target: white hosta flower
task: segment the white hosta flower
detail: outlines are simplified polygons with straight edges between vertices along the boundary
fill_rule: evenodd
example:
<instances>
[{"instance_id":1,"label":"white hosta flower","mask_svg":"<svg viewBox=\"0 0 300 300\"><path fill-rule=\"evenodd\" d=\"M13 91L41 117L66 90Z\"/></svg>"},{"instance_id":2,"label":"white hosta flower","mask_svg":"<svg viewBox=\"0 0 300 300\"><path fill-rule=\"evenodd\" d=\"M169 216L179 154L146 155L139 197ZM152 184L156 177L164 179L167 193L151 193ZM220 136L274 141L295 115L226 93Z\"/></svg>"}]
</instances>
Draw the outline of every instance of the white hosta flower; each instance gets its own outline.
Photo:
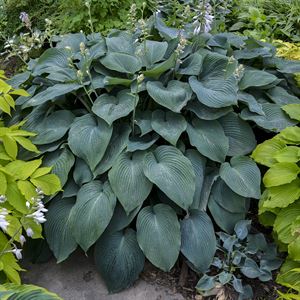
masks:
<instances>
[{"instance_id":1,"label":"white hosta flower","mask_svg":"<svg viewBox=\"0 0 300 300\"><path fill-rule=\"evenodd\" d=\"M4 203L7 199L8 198L4 195L0 195L0 203Z\"/></svg>"},{"instance_id":2,"label":"white hosta flower","mask_svg":"<svg viewBox=\"0 0 300 300\"><path fill-rule=\"evenodd\" d=\"M28 237L32 237L34 234L33 230L29 227L29 228L26 229L26 233Z\"/></svg>"},{"instance_id":3,"label":"white hosta flower","mask_svg":"<svg viewBox=\"0 0 300 300\"><path fill-rule=\"evenodd\" d=\"M22 259L22 252L21 254L22 250L23 249L18 249L16 248L12 250L12 252L16 257L18 260Z\"/></svg>"},{"instance_id":4,"label":"white hosta flower","mask_svg":"<svg viewBox=\"0 0 300 300\"><path fill-rule=\"evenodd\" d=\"M20 244L23 246L26 241L26 239L22 234L20 237Z\"/></svg>"},{"instance_id":5,"label":"white hosta flower","mask_svg":"<svg viewBox=\"0 0 300 300\"><path fill-rule=\"evenodd\" d=\"M8 213L7 209L3 208L0 211L0 228L4 231L6 231L8 226L9 226L9 222L6 219L6 215L8 215Z\"/></svg>"}]
</instances>

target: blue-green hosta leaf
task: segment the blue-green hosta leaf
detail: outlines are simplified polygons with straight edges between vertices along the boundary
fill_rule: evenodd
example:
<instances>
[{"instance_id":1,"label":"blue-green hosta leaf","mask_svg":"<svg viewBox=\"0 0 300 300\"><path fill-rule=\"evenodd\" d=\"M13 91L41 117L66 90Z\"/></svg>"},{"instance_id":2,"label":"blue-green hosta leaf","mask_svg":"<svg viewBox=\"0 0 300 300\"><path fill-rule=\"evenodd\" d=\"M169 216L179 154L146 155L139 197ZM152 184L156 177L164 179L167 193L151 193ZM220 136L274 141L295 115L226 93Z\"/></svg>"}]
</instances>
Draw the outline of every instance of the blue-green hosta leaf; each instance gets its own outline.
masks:
<instances>
[{"instance_id":1,"label":"blue-green hosta leaf","mask_svg":"<svg viewBox=\"0 0 300 300\"><path fill-rule=\"evenodd\" d=\"M146 153L144 160L144 173L148 179L152 182L172 200L178 205L184 209L187 210L192 203L195 190L195 175L192 164L189 159L184 156L178 149L172 146L160 146L152 152Z\"/></svg>"},{"instance_id":2,"label":"blue-green hosta leaf","mask_svg":"<svg viewBox=\"0 0 300 300\"><path fill-rule=\"evenodd\" d=\"M219 119L219 121L223 128L225 133L229 140L229 149L227 155L232 156L245 155L250 153L256 146L256 141L255 136L249 124L241 119L236 113L232 112Z\"/></svg>"},{"instance_id":3,"label":"blue-green hosta leaf","mask_svg":"<svg viewBox=\"0 0 300 300\"><path fill-rule=\"evenodd\" d=\"M69 173L75 162L75 159L71 151L70 151L66 148L65 148L61 150L57 150L46 154L43 159L43 165L46 166L53 167L52 169L52 173L56 174L59 178L61 183L62 188L63 187L67 181Z\"/></svg>"},{"instance_id":4,"label":"blue-green hosta leaf","mask_svg":"<svg viewBox=\"0 0 300 300\"><path fill-rule=\"evenodd\" d=\"M137 242L135 230L129 228L129 229L112 233L108 232L102 235L96 244L94 256L96 267L104 281L110 293L115 293L130 287L138 278L144 267L145 258Z\"/></svg>"},{"instance_id":5,"label":"blue-green hosta leaf","mask_svg":"<svg viewBox=\"0 0 300 300\"><path fill-rule=\"evenodd\" d=\"M78 193L76 202L70 213L70 220L73 234L77 242L85 252L97 241L108 225L112 217L116 203L116 198L108 182L103 183L100 181L92 181L82 186Z\"/></svg>"},{"instance_id":6,"label":"blue-green hosta leaf","mask_svg":"<svg viewBox=\"0 0 300 300\"><path fill-rule=\"evenodd\" d=\"M94 176L97 177L96 176L104 173L111 168L113 164L118 157L126 147L128 143L131 130L130 126L125 124L119 124L114 126L112 136L103 158L97 166L94 172Z\"/></svg>"},{"instance_id":7,"label":"blue-green hosta leaf","mask_svg":"<svg viewBox=\"0 0 300 300\"><path fill-rule=\"evenodd\" d=\"M297 178L299 173L300 173L300 169L298 165L295 163L282 162L284 163L277 163L272 166L265 174L263 180L263 182L266 187L270 187L277 186L285 184L290 183Z\"/></svg>"},{"instance_id":8,"label":"blue-green hosta leaf","mask_svg":"<svg viewBox=\"0 0 300 300\"><path fill-rule=\"evenodd\" d=\"M209 276L205 274L200 278L196 286L197 291L199 291L201 293L212 290L216 287L217 282L215 281L215 277L213 276Z\"/></svg>"},{"instance_id":9,"label":"blue-green hosta leaf","mask_svg":"<svg viewBox=\"0 0 300 300\"><path fill-rule=\"evenodd\" d=\"M213 260L216 250L216 239L213 225L210 219L206 213L202 211L196 210L191 210L189 216L181 221L181 236L182 242L181 247L181 251L183 254L200 272L205 273L211 264Z\"/></svg>"},{"instance_id":10,"label":"blue-green hosta leaf","mask_svg":"<svg viewBox=\"0 0 300 300\"><path fill-rule=\"evenodd\" d=\"M195 173L196 178L195 182L196 186L194 195L193 200L193 204L192 202L191 208L196 209L200 208L199 207L201 197L201 193L203 185L205 175L205 171L207 159L198 152L197 150L193 149L190 149L186 150L185 155L191 162Z\"/></svg>"},{"instance_id":11,"label":"blue-green hosta leaf","mask_svg":"<svg viewBox=\"0 0 300 300\"><path fill-rule=\"evenodd\" d=\"M133 111L138 102L138 96L131 94L130 90L122 90L116 96L112 96L108 94L103 94L95 101L93 105L92 110L95 114L104 120L110 125L116 120L128 115L132 111Z\"/></svg>"},{"instance_id":12,"label":"blue-green hosta leaf","mask_svg":"<svg viewBox=\"0 0 300 300\"><path fill-rule=\"evenodd\" d=\"M181 110L187 103L191 98L192 92L188 84L177 80L173 80L168 83L167 87L164 87L162 83L159 81L152 82L152 81L147 82L147 90L150 96L159 104L166 107L174 112L180 112Z\"/></svg>"},{"instance_id":13,"label":"blue-green hosta leaf","mask_svg":"<svg viewBox=\"0 0 300 300\"><path fill-rule=\"evenodd\" d=\"M155 21L155 27L158 31L160 35L168 41L176 38L179 36L180 30L176 28L172 28L167 26L160 17L156 16Z\"/></svg>"},{"instance_id":14,"label":"blue-green hosta leaf","mask_svg":"<svg viewBox=\"0 0 300 300\"><path fill-rule=\"evenodd\" d=\"M51 100L55 100L55 98L59 97L77 90L83 86L77 83L65 83L63 84L56 84L52 86L47 88L43 91L39 93L32 97L23 104L22 108L24 108L41 105L42 104L46 102Z\"/></svg>"},{"instance_id":15,"label":"blue-green hosta leaf","mask_svg":"<svg viewBox=\"0 0 300 300\"><path fill-rule=\"evenodd\" d=\"M287 127L292 126L297 124L297 122L292 120L285 114L281 108L281 105L268 103L263 103L262 105L261 103L262 109L265 115L259 115L251 112L247 109L243 109L241 113L241 118L248 121L253 121L259 126L265 129L273 131L278 132L286 128Z\"/></svg>"},{"instance_id":16,"label":"blue-green hosta leaf","mask_svg":"<svg viewBox=\"0 0 300 300\"><path fill-rule=\"evenodd\" d=\"M113 52L109 52L105 57L100 60L103 65L107 68L111 70L117 71L121 73L126 73L133 74L140 70L142 67L142 61L138 58L132 55L127 54L123 53Z\"/></svg>"},{"instance_id":17,"label":"blue-green hosta leaf","mask_svg":"<svg viewBox=\"0 0 300 300\"><path fill-rule=\"evenodd\" d=\"M69 179L63 188L64 188L63 193L63 198L68 198L76 196L78 192L79 188L79 186L77 185L72 177L69 178Z\"/></svg>"},{"instance_id":18,"label":"blue-green hosta leaf","mask_svg":"<svg viewBox=\"0 0 300 300\"><path fill-rule=\"evenodd\" d=\"M148 206L142 209L138 215L136 224L137 230L137 240L147 259L154 265L164 271L170 271L176 262L180 251L181 240L180 231L180 226L175 212L172 208L165 204L158 204L153 207Z\"/></svg>"},{"instance_id":19,"label":"blue-green hosta leaf","mask_svg":"<svg viewBox=\"0 0 300 300\"><path fill-rule=\"evenodd\" d=\"M50 204L48 213L46 215L47 222L45 224L45 235L50 248L53 252L58 262L61 262L68 258L69 255L77 248L77 244L74 238L70 222L70 212L75 202L75 198L56 198Z\"/></svg>"},{"instance_id":20,"label":"blue-green hosta leaf","mask_svg":"<svg viewBox=\"0 0 300 300\"><path fill-rule=\"evenodd\" d=\"M141 132L141 136L142 136L152 131L151 121L152 119L152 113L150 110L142 111L137 110L136 113L136 123L139 128Z\"/></svg>"},{"instance_id":21,"label":"blue-green hosta leaf","mask_svg":"<svg viewBox=\"0 0 300 300\"><path fill-rule=\"evenodd\" d=\"M226 162L221 165L220 172L220 176L233 191L241 196L258 199L260 198L260 188L261 176L260 171L257 166L255 162L251 159L247 157L242 156L239 156L231 158L230 163Z\"/></svg>"},{"instance_id":22,"label":"blue-green hosta leaf","mask_svg":"<svg viewBox=\"0 0 300 300\"><path fill-rule=\"evenodd\" d=\"M255 113L259 114L264 116L265 114L260 103L258 103L254 96L245 92L239 92L238 95L238 101L243 103L248 106L249 111Z\"/></svg>"},{"instance_id":23,"label":"blue-green hosta leaf","mask_svg":"<svg viewBox=\"0 0 300 300\"><path fill-rule=\"evenodd\" d=\"M205 120L214 120L218 119L223 116L227 115L230 112L234 109L230 106L222 108L212 108L205 105L196 100L192 101L187 104L187 109L193 112L197 115L198 118Z\"/></svg>"},{"instance_id":24,"label":"blue-green hosta leaf","mask_svg":"<svg viewBox=\"0 0 300 300\"><path fill-rule=\"evenodd\" d=\"M90 114L88 114L81 117L76 118L71 127L69 132L68 143L73 153L77 156L83 159L89 166L92 171L94 171L96 167L103 157L110 140L112 133L112 127L109 127L101 118L96 118Z\"/></svg>"},{"instance_id":25,"label":"blue-green hosta leaf","mask_svg":"<svg viewBox=\"0 0 300 300\"><path fill-rule=\"evenodd\" d=\"M219 178L214 184L212 188L208 203L208 207L212 216L214 220L221 229L229 233L233 233L234 228L237 222L241 220L244 220L248 210L248 201L246 198L239 195L235 193L227 186L223 180Z\"/></svg>"},{"instance_id":26,"label":"blue-green hosta leaf","mask_svg":"<svg viewBox=\"0 0 300 300\"><path fill-rule=\"evenodd\" d=\"M132 153L126 152L128 153L122 153L115 162L112 167L108 174L109 180L112 188L115 194L120 202L124 208L127 214L143 203L150 193L152 188L152 184L143 173L143 161L145 154L144 152L138 152Z\"/></svg>"},{"instance_id":27,"label":"blue-green hosta leaf","mask_svg":"<svg viewBox=\"0 0 300 300\"><path fill-rule=\"evenodd\" d=\"M151 125L154 130L167 141L173 145L176 146L178 140L181 134L186 130L187 124L185 119L182 115L178 114L168 111L167 112L160 110L155 110L152 114L152 120Z\"/></svg>"},{"instance_id":28,"label":"blue-green hosta leaf","mask_svg":"<svg viewBox=\"0 0 300 300\"><path fill-rule=\"evenodd\" d=\"M288 93L286 89L285 89L281 87L277 86L267 91L267 94L270 99L276 104L283 105L294 104L298 104L300 103L300 99L297 97Z\"/></svg>"},{"instance_id":29,"label":"blue-green hosta leaf","mask_svg":"<svg viewBox=\"0 0 300 300\"><path fill-rule=\"evenodd\" d=\"M203 62L203 56L199 53L195 52L197 53L193 53L185 59L183 61L180 65L180 69L176 72L183 75L191 75L198 76L201 70Z\"/></svg>"},{"instance_id":30,"label":"blue-green hosta leaf","mask_svg":"<svg viewBox=\"0 0 300 300\"><path fill-rule=\"evenodd\" d=\"M68 33L70 34L65 34L60 36L56 36L55 39L55 40L57 43L56 47L61 49L65 49L65 47L70 47L72 52L74 52L75 53L80 51L80 44L81 42L85 44L86 44L87 41L86 40L85 34L81 33Z\"/></svg>"},{"instance_id":31,"label":"blue-green hosta leaf","mask_svg":"<svg viewBox=\"0 0 300 300\"><path fill-rule=\"evenodd\" d=\"M133 80L131 79L122 78L107 76L105 76L103 80L103 82L104 86L108 86L121 85L126 87L130 87L130 84L131 86Z\"/></svg>"},{"instance_id":32,"label":"blue-green hosta leaf","mask_svg":"<svg viewBox=\"0 0 300 300\"><path fill-rule=\"evenodd\" d=\"M107 46L107 48L109 52L117 52L130 54L134 54L135 50L135 47L134 38L132 34L128 32L124 31L119 31L107 36L105 39Z\"/></svg>"},{"instance_id":33,"label":"blue-green hosta leaf","mask_svg":"<svg viewBox=\"0 0 300 300\"><path fill-rule=\"evenodd\" d=\"M258 70L254 70L246 69L242 78L239 83L240 90L244 90L250 87L257 87L262 88L272 83L278 79L276 76L264 71Z\"/></svg>"},{"instance_id":34,"label":"blue-green hosta leaf","mask_svg":"<svg viewBox=\"0 0 300 300\"><path fill-rule=\"evenodd\" d=\"M261 275L261 271L260 271L259 267L254 260L247 258L246 258L245 262L242 268L241 267L241 271L246 277L251 278L256 278L260 276Z\"/></svg>"},{"instance_id":35,"label":"blue-green hosta leaf","mask_svg":"<svg viewBox=\"0 0 300 300\"><path fill-rule=\"evenodd\" d=\"M168 43L166 42L160 42L151 40L148 40L144 41L139 45L137 49L141 54L141 58L143 62L143 63L147 68L151 68L154 64L162 60L163 59L168 47Z\"/></svg>"},{"instance_id":36,"label":"blue-green hosta leaf","mask_svg":"<svg viewBox=\"0 0 300 300\"><path fill-rule=\"evenodd\" d=\"M62 138L66 134L70 127L73 121L75 116L71 112L66 110L62 110L56 111L48 115L46 113L49 107L45 106L37 106L27 117L27 121L23 127L25 130L37 133L37 136L32 138L33 143L37 145L49 144L58 140Z\"/></svg>"},{"instance_id":37,"label":"blue-green hosta leaf","mask_svg":"<svg viewBox=\"0 0 300 300\"><path fill-rule=\"evenodd\" d=\"M195 93L199 101L203 104L209 107L216 108L220 108L238 104L237 103L237 83L235 77L231 76L226 79L216 79L212 78L207 80L198 81L196 77L193 76L189 78L189 83L192 89Z\"/></svg>"},{"instance_id":38,"label":"blue-green hosta leaf","mask_svg":"<svg viewBox=\"0 0 300 300\"><path fill-rule=\"evenodd\" d=\"M138 150L144 150L148 149L159 139L159 135L155 133L151 133L153 134L149 134L141 136L136 136L129 138L129 140L127 146L127 151L132 152L134 152Z\"/></svg>"},{"instance_id":39,"label":"blue-green hosta leaf","mask_svg":"<svg viewBox=\"0 0 300 300\"><path fill-rule=\"evenodd\" d=\"M78 157L77 156L73 173L73 178L75 182L78 186L81 186L85 183L90 182L93 178L93 174L86 162Z\"/></svg>"},{"instance_id":40,"label":"blue-green hosta leaf","mask_svg":"<svg viewBox=\"0 0 300 300\"><path fill-rule=\"evenodd\" d=\"M229 139L225 136L225 132L219 122L215 120L210 121L202 120L194 118L191 124L189 123L187 127L187 131L190 141L191 145L195 146L200 153L205 156L215 161L220 162L224 161L229 149Z\"/></svg>"}]
</instances>

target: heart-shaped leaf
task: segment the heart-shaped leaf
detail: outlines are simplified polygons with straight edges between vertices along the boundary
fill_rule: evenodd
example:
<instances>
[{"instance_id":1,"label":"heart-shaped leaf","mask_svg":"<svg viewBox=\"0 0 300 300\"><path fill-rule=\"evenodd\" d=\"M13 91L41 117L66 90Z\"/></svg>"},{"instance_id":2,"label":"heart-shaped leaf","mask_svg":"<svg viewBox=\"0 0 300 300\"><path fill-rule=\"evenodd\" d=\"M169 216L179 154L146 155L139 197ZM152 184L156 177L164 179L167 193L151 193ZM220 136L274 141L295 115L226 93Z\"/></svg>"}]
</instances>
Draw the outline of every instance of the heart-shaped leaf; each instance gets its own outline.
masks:
<instances>
[{"instance_id":1,"label":"heart-shaped leaf","mask_svg":"<svg viewBox=\"0 0 300 300\"><path fill-rule=\"evenodd\" d=\"M191 210L188 217L181 221L181 236L182 242L181 247L181 251L183 254L200 272L205 273L211 264L213 260L216 250L216 239L213 225L209 217L205 212L197 210Z\"/></svg>"},{"instance_id":2,"label":"heart-shaped leaf","mask_svg":"<svg viewBox=\"0 0 300 300\"><path fill-rule=\"evenodd\" d=\"M138 96L131 94L130 90L123 90L118 93L116 97L108 94L103 94L95 101L93 105L92 110L95 114L104 120L110 125L116 120L120 119L122 117L127 116L130 112L134 110L135 107L138 102Z\"/></svg>"},{"instance_id":3,"label":"heart-shaped leaf","mask_svg":"<svg viewBox=\"0 0 300 300\"><path fill-rule=\"evenodd\" d=\"M264 71L258 70L252 70L246 69L242 78L240 82L239 81L239 86L241 90L244 90L250 87L263 87L268 85L272 83L278 79L276 76Z\"/></svg>"},{"instance_id":4,"label":"heart-shaped leaf","mask_svg":"<svg viewBox=\"0 0 300 300\"><path fill-rule=\"evenodd\" d=\"M175 146L181 134L186 130L187 124L184 117L179 114L174 113L169 111L167 112L161 110L157 110L152 113L152 120L151 125L154 130L161 136L170 143Z\"/></svg>"},{"instance_id":5,"label":"heart-shaped leaf","mask_svg":"<svg viewBox=\"0 0 300 300\"><path fill-rule=\"evenodd\" d=\"M83 116L76 118L70 129L68 140L69 145L73 153L77 156L83 159L88 164L92 171L94 170L103 157L110 140L112 133L112 127L109 127L102 119L93 117L90 113Z\"/></svg>"},{"instance_id":6,"label":"heart-shaped leaf","mask_svg":"<svg viewBox=\"0 0 300 300\"><path fill-rule=\"evenodd\" d=\"M260 171L254 161L247 157L242 156L233 157L230 161L230 165L227 161L221 165L220 172L220 176L233 191L241 196L258 199L260 198L260 188L261 176Z\"/></svg>"},{"instance_id":7,"label":"heart-shaped leaf","mask_svg":"<svg viewBox=\"0 0 300 300\"><path fill-rule=\"evenodd\" d=\"M144 152L139 152L131 153L127 152L121 154L113 165L111 169L108 174L110 183L113 190L115 194L127 213L127 214L143 203L143 202L148 196L152 188L152 184L143 173L143 161L145 154Z\"/></svg>"},{"instance_id":8,"label":"heart-shaped leaf","mask_svg":"<svg viewBox=\"0 0 300 300\"><path fill-rule=\"evenodd\" d=\"M215 161L222 162L224 161L229 149L229 139L226 137L223 129L219 122L215 120L210 121L206 121L194 118L191 124L188 124L187 128L187 132L190 140L191 145L195 146L200 153L205 156Z\"/></svg>"},{"instance_id":9,"label":"heart-shaped leaf","mask_svg":"<svg viewBox=\"0 0 300 300\"><path fill-rule=\"evenodd\" d=\"M47 222L45 224L45 232L46 238L50 248L53 252L58 262L61 262L68 258L69 255L77 248L77 244L73 234L70 222L70 212L75 202L75 198L56 198L50 204L48 213L46 215Z\"/></svg>"},{"instance_id":10,"label":"heart-shaped leaf","mask_svg":"<svg viewBox=\"0 0 300 300\"><path fill-rule=\"evenodd\" d=\"M152 182L173 201L182 208L187 210L190 205L192 204L195 190L195 174L190 160L183 155L178 149L172 146L160 146L152 152L146 153L144 161L144 173L148 179Z\"/></svg>"},{"instance_id":11,"label":"heart-shaped leaf","mask_svg":"<svg viewBox=\"0 0 300 300\"><path fill-rule=\"evenodd\" d=\"M141 210L137 218L137 240L146 257L153 264L164 271L170 271L177 260L179 254L181 241L180 232L180 226L176 214L172 208L164 204L158 204L153 207L147 206Z\"/></svg>"},{"instance_id":12,"label":"heart-shaped leaf","mask_svg":"<svg viewBox=\"0 0 300 300\"><path fill-rule=\"evenodd\" d=\"M164 87L162 83L159 81L152 82L152 81L147 82L147 90L150 96L159 104L166 107L174 112L180 112L181 110L187 103L191 99L192 92L188 84L177 80L173 80L168 83L167 87Z\"/></svg>"},{"instance_id":13,"label":"heart-shaped leaf","mask_svg":"<svg viewBox=\"0 0 300 300\"><path fill-rule=\"evenodd\" d=\"M136 232L132 229L128 229L125 231L120 231L112 233L107 233L103 234L96 244L94 256L96 267L104 281L110 293L116 293L131 286L138 278L144 267L145 258L136 240Z\"/></svg>"},{"instance_id":14,"label":"heart-shaped leaf","mask_svg":"<svg viewBox=\"0 0 300 300\"><path fill-rule=\"evenodd\" d=\"M116 202L116 198L108 182L103 183L100 181L92 181L82 186L78 193L76 202L70 213L70 221L73 234L77 242L85 252L95 243L104 231L112 218Z\"/></svg>"}]
</instances>

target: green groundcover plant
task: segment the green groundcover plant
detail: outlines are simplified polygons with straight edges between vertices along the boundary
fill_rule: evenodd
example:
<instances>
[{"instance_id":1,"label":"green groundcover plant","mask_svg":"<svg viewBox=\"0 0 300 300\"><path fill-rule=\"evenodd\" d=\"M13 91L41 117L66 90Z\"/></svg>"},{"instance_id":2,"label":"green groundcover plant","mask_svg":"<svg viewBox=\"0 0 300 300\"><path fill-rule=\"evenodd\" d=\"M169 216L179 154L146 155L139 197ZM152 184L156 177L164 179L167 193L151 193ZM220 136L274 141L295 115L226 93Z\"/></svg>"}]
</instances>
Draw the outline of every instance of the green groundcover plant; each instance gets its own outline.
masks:
<instances>
[{"instance_id":1,"label":"green groundcover plant","mask_svg":"<svg viewBox=\"0 0 300 300\"><path fill-rule=\"evenodd\" d=\"M31 96L18 98L13 123L26 118L23 129L37 133L31 140L39 147L41 154L32 154L36 158L42 155L45 166L53 165L52 172L60 178L64 190L50 201L45 228L46 239L58 262L63 262L79 245L86 253L93 245L96 265L111 292L117 292L131 285L143 270L145 258L162 270L169 271L182 253L195 270L204 273L212 263L217 247L214 224L231 235L237 221L244 220L249 208L251 198L260 199L260 172L255 162L247 156L257 146L255 132L277 132L296 123L281 108L283 104L299 103L300 92L294 81L293 73L300 70L300 63L276 58L274 46L231 34L193 34L193 30L168 28L156 14L148 23L142 23L136 32L114 31L106 37L96 33L87 36L81 33L65 35L57 39L56 46L45 51L39 59L31 60L27 71L14 77L9 83L16 88L23 85Z\"/></svg>"},{"instance_id":2,"label":"green groundcover plant","mask_svg":"<svg viewBox=\"0 0 300 300\"><path fill-rule=\"evenodd\" d=\"M41 224L46 221L44 214L47 210L42 201L45 195L50 196L61 190L61 186L58 177L54 174L49 174L52 167L41 167L42 159L24 161L19 159L19 155L22 149L28 153L39 153L38 149L28 138L37 135L19 128L26 122L16 123L8 127L1 120L0 125L0 230L0 283L11 282L16 284L20 284L20 280L19 271L23 271L18 262L22 257L22 246L26 242L26 238L42 238L42 228ZM25 97L30 95L26 91L19 89L15 89L5 81L5 76L0 71L0 106L2 113L11 114L11 108L15 108L13 96L20 95ZM10 299L1 294L3 286L1 284L0 291L1 299Z\"/></svg>"}]
</instances>

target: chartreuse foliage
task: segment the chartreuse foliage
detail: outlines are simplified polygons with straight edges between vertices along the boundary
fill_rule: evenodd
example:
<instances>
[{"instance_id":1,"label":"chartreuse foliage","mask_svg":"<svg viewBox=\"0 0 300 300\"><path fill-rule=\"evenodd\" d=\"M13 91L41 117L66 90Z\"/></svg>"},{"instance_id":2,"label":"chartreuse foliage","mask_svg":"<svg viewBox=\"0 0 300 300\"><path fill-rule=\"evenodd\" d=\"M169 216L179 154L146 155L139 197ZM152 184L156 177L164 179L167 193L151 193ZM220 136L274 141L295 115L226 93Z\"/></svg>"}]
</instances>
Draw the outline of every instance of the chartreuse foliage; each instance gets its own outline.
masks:
<instances>
[{"instance_id":1,"label":"chartreuse foliage","mask_svg":"<svg viewBox=\"0 0 300 300\"><path fill-rule=\"evenodd\" d=\"M0 122L0 229L0 271L1 283L8 282L12 282L16 284L20 284L20 278L18 272L22 270L18 263L16 258L21 259L21 249L18 249L16 245L22 245L25 241L25 231L29 237L36 239L42 237L41 233L42 229L41 224L44 220L42 210L40 215L36 213L42 206L36 207L36 199L38 194L52 195L61 190L61 186L58 177L54 174L50 174L52 167L42 167L42 158L27 161L19 160L20 152L26 153L31 152L38 155L39 151L29 138L37 135L19 128L26 122L19 123L6 127L3 121ZM14 102L12 95L30 96L23 90L17 90L4 81L5 77L0 73L3 80L0 81L0 97L2 112L10 115L10 108L14 108ZM8 290L2 295L2 289L7 290L5 285L0 287L1 299L9 299L19 291Z\"/></svg>"},{"instance_id":2,"label":"chartreuse foliage","mask_svg":"<svg viewBox=\"0 0 300 300\"><path fill-rule=\"evenodd\" d=\"M60 37L55 47L45 51L39 59L30 62L28 70L12 79L10 83L16 87L22 84L32 96L17 98L16 119L28 119L23 128L39 134L31 140L39 146L41 153L33 156L44 158L44 166L53 165L52 172L60 178L64 189L50 203L45 230L47 240L58 261L63 261L79 246L86 252L94 243L96 264L110 291L116 292L131 285L143 268L145 257L160 269L167 271L172 268L181 252L197 271L205 272L213 260L216 249L216 241L212 219L224 231L232 233L236 222L245 219L251 198L260 199L260 172L254 161L247 156L256 147L255 128L277 132L296 123L281 108L283 104L297 104L300 92L295 85L291 74L300 68L300 63L290 62L275 57L275 50L271 45L231 34L205 35L189 38L189 32L167 27L157 16L146 28L152 39L145 39L143 33L113 32L106 37L96 34L86 36L81 33Z\"/></svg>"},{"instance_id":3,"label":"chartreuse foliage","mask_svg":"<svg viewBox=\"0 0 300 300\"><path fill-rule=\"evenodd\" d=\"M234 289L239 295L239 299L253 299L253 291L251 286L243 283L243 276L252 279L257 278L264 283L272 279L272 271L278 269L282 262L277 256L276 244L268 244L262 233L250 234L251 221L245 220L240 220L235 226L233 236L223 232L218 232L218 250L216 255L212 264L212 269L208 274L204 274L200 279L196 287L199 293L206 295L215 295L218 299L218 287L226 285L232 285Z\"/></svg>"},{"instance_id":4,"label":"chartreuse foliage","mask_svg":"<svg viewBox=\"0 0 300 300\"><path fill-rule=\"evenodd\" d=\"M260 221L267 226L273 226L274 234L282 250L288 252L288 257L282 268L280 273L277 278L277 282L283 285L293 289L300 295L300 217L300 181L299 177L300 169L299 165L300 157L300 128L296 126L286 128L273 138L257 146L252 156L257 162L270 168L264 175L263 181L266 188L260 201L259 210ZM283 109L293 118L300 121L300 117L299 104L283 105ZM295 298L285 298L288 299L297 299Z\"/></svg>"}]
</instances>

